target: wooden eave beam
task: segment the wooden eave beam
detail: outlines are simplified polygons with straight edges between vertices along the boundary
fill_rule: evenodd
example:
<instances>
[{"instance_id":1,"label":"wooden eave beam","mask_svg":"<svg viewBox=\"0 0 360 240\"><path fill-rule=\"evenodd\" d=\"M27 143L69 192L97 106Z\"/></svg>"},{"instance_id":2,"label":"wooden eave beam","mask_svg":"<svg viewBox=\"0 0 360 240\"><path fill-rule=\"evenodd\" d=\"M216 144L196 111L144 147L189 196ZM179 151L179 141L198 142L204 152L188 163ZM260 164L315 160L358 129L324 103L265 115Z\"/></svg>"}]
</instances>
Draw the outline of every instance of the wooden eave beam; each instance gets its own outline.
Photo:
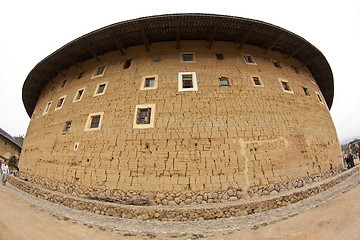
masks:
<instances>
[{"instance_id":1,"label":"wooden eave beam","mask_svg":"<svg viewBox=\"0 0 360 240\"><path fill-rule=\"evenodd\" d=\"M287 59L294 56L295 54L302 50L305 46L303 43L299 48L296 49L287 56L284 58Z\"/></svg>"},{"instance_id":2,"label":"wooden eave beam","mask_svg":"<svg viewBox=\"0 0 360 240\"><path fill-rule=\"evenodd\" d=\"M124 48L125 50L125 45L121 39L115 31L116 30L112 29L111 34L111 36L116 45L122 56L126 55L125 54L123 50Z\"/></svg>"},{"instance_id":3,"label":"wooden eave beam","mask_svg":"<svg viewBox=\"0 0 360 240\"><path fill-rule=\"evenodd\" d=\"M148 52L150 51L149 44L150 46L150 42L145 30L142 24L140 23L138 23L138 27L140 30L142 40L145 46L146 51Z\"/></svg>"},{"instance_id":4,"label":"wooden eave beam","mask_svg":"<svg viewBox=\"0 0 360 240\"><path fill-rule=\"evenodd\" d=\"M272 43L269 47L265 49L264 54L265 54L270 50L283 38L284 34L285 33L281 33Z\"/></svg>"},{"instance_id":5,"label":"wooden eave beam","mask_svg":"<svg viewBox=\"0 0 360 240\"><path fill-rule=\"evenodd\" d=\"M180 43L181 31L180 22L178 19L176 22L176 49L180 49Z\"/></svg>"},{"instance_id":6,"label":"wooden eave beam","mask_svg":"<svg viewBox=\"0 0 360 240\"><path fill-rule=\"evenodd\" d=\"M218 30L219 26L219 21L217 21L219 20L215 21L211 32L207 38L207 39L209 42L208 46L206 47L209 49L211 49L213 42Z\"/></svg>"},{"instance_id":7,"label":"wooden eave beam","mask_svg":"<svg viewBox=\"0 0 360 240\"><path fill-rule=\"evenodd\" d=\"M314 61L321 57L320 53L319 55L313 57L303 64L303 66L307 66Z\"/></svg>"},{"instance_id":8,"label":"wooden eave beam","mask_svg":"<svg viewBox=\"0 0 360 240\"><path fill-rule=\"evenodd\" d=\"M89 46L88 42L84 39L83 38L82 42L84 45L86 49L96 60L100 62L101 61L99 57L98 58L98 54L96 54L94 50Z\"/></svg>"},{"instance_id":9,"label":"wooden eave beam","mask_svg":"<svg viewBox=\"0 0 360 240\"><path fill-rule=\"evenodd\" d=\"M71 54L65 49L67 48L63 49L63 51L67 56L67 57L72 65L75 65L78 69L80 68L77 63L79 61L75 61L72 56L74 55L72 54Z\"/></svg>"},{"instance_id":10,"label":"wooden eave beam","mask_svg":"<svg viewBox=\"0 0 360 240\"><path fill-rule=\"evenodd\" d=\"M240 42L240 47L239 45L238 50L241 50L242 48L245 44L253 32L255 28L255 24L252 23L249 29L246 34L240 41L236 41L236 42Z\"/></svg>"},{"instance_id":11,"label":"wooden eave beam","mask_svg":"<svg viewBox=\"0 0 360 240\"><path fill-rule=\"evenodd\" d=\"M56 68L54 66L51 62L48 61L50 60L45 60L45 61L50 67L52 69L58 74L60 74L65 77L65 74L64 74Z\"/></svg>"}]
</instances>

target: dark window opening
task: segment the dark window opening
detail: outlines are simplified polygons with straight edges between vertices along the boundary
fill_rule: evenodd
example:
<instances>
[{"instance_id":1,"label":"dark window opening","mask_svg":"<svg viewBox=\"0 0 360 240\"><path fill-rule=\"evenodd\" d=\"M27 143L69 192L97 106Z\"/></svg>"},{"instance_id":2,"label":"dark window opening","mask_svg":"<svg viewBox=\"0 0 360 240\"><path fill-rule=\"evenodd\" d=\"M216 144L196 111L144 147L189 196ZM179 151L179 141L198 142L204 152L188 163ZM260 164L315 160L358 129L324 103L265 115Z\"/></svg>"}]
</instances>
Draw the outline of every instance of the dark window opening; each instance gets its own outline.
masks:
<instances>
[{"instance_id":1,"label":"dark window opening","mask_svg":"<svg viewBox=\"0 0 360 240\"><path fill-rule=\"evenodd\" d=\"M91 123L90 128L97 128L99 127L100 119L100 115L96 115L98 116L93 116L91 120Z\"/></svg>"},{"instance_id":2,"label":"dark window opening","mask_svg":"<svg viewBox=\"0 0 360 240\"><path fill-rule=\"evenodd\" d=\"M65 123L64 133L65 132L69 132L71 125L71 121L69 121Z\"/></svg>"},{"instance_id":3,"label":"dark window opening","mask_svg":"<svg viewBox=\"0 0 360 240\"><path fill-rule=\"evenodd\" d=\"M151 112L151 108L139 108L137 112L137 119L136 123L139 124L150 124Z\"/></svg>"},{"instance_id":4,"label":"dark window opening","mask_svg":"<svg viewBox=\"0 0 360 240\"><path fill-rule=\"evenodd\" d=\"M79 90L77 94L76 100L80 100L81 97L84 91L83 89L81 90Z\"/></svg>"},{"instance_id":5,"label":"dark window opening","mask_svg":"<svg viewBox=\"0 0 360 240\"><path fill-rule=\"evenodd\" d=\"M185 61L194 61L193 54L182 54L182 60Z\"/></svg>"},{"instance_id":6,"label":"dark window opening","mask_svg":"<svg viewBox=\"0 0 360 240\"><path fill-rule=\"evenodd\" d=\"M300 74L300 73L299 69L295 66L291 66L295 73Z\"/></svg>"},{"instance_id":7,"label":"dark window opening","mask_svg":"<svg viewBox=\"0 0 360 240\"><path fill-rule=\"evenodd\" d=\"M60 88L61 88L65 87L67 80L64 80L61 85Z\"/></svg>"},{"instance_id":8,"label":"dark window opening","mask_svg":"<svg viewBox=\"0 0 360 240\"><path fill-rule=\"evenodd\" d=\"M150 87L154 87L155 79L156 78L146 78L145 81L145 87L144 85L145 88Z\"/></svg>"},{"instance_id":9,"label":"dark window opening","mask_svg":"<svg viewBox=\"0 0 360 240\"><path fill-rule=\"evenodd\" d=\"M255 63L254 58L253 60L252 56L248 55L244 55L244 58L247 63Z\"/></svg>"},{"instance_id":10,"label":"dark window opening","mask_svg":"<svg viewBox=\"0 0 360 240\"><path fill-rule=\"evenodd\" d=\"M104 73L105 67L106 66L100 66L99 68L98 66L97 72L96 70L95 76L102 75Z\"/></svg>"},{"instance_id":11,"label":"dark window opening","mask_svg":"<svg viewBox=\"0 0 360 240\"><path fill-rule=\"evenodd\" d=\"M224 55L222 54L216 54L217 61L218 60L224 60Z\"/></svg>"},{"instance_id":12,"label":"dark window opening","mask_svg":"<svg viewBox=\"0 0 360 240\"><path fill-rule=\"evenodd\" d=\"M102 84L100 85L99 85L98 89L97 94L103 93L105 88L106 84Z\"/></svg>"},{"instance_id":13,"label":"dark window opening","mask_svg":"<svg viewBox=\"0 0 360 240\"><path fill-rule=\"evenodd\" d=\"M130 67L131 65L132 59L129 59L125 61L124 66L123 68L126 69Z\"/></svg>"},{"instance_id":14,"label":"dark window opening","mask_svg":"<svg viewBox=\"0 0 360 240\"><path fill-rule=\"evenodd\" d=\"M305 95L309 96L310 95L308 89L304 87L303 88Z\"/></svg>"},{"instance_id":15,"label":"dark window opening","mask_svg":"<svg viewBox=\"0 0 360 240\"><path fill-rule=\"evenodd\" d=\"M77 79L81 79L83 76L85 72L86 71L79 73L78 77L77 78Z\"/></svg>"},{"instance_id":16,"label":"dark window opening","mask_svg":"<svg viewBox=\"0 0 360 240\"><path fill-rule=\"evenodd\" d=\"M291 90L290 86L288 82L281 81L283 88L285 91L291 91Z\"/></svg>"},{"instance_id":17,"label":"dark window opening","mask_svg":"<svg viewBox=\"0 0 360 240\"><path fill-rule=\"evenodd\" d=\"M182 78L182 82L183 88L193 88L193 82L192 75L183 75Z\"/></svg>"},{"instance_id":18,"label":"dark window opening","mask_svg":"<svg viewBox=\"0 0 360 240\"><path fill-rule=\"evenodd\" d=\"M60 98L58 101L56 108L60 108L62 105L64 101L64 98Z\"/></svg>"},{"instance_id":19,"label":"dark window opening","mask_svg":"<svg viewBox=\"0 0 360 240\"><path fill-rule=\"evenodd\" d=\"M272 61L272 62L275 68L276 67L277 68L281 68L281 66L279 62L277 61Z\"/></svg>"},{"instance_id":20,"label":"dark window opening","mask_svg":"<svg viewBox=\"0 0 360 240\"><path fill-rule=\"evenodd\" d=\"M252 77L253 81L256 86L260 86L261 84L260 79L257 77Z\"/></svg>"}]
</instances>

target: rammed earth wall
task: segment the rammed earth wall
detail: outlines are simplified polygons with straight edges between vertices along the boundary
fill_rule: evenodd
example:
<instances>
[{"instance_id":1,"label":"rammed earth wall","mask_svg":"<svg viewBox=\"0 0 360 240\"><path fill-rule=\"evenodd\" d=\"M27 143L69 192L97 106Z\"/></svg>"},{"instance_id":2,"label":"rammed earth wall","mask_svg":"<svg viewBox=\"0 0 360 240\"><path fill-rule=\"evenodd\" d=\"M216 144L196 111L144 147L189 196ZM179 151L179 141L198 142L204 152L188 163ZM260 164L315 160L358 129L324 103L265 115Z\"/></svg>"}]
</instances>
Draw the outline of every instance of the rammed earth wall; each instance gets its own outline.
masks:
<instances>
[{"instance_id":1,"label":"rammed earth wall","mask_svg":"<svg viewBox=\"0 0 360 240\"><path fill-rule=\"evenodd\" d=\"M173 193L175 198L185 192L197 193L210 192L228 192L228 198L241 196L244 189L261 189L272 184L282 183L295 179L302 179L336 169L342 165L340 146L331 117L320 90L308 68L295 59L274 51L265 52L257 46L245 45L240 52L232 42L214 42L210 50L204 41L182 41L181 49L176 49L173 42L152 43L150 52L145 51L144 46L127 47L125 57L116 51L104 54L99 61L94 58L65 70L46 85L39 98L28 128L20 162L20 168L24 177L52 188L59 182L84 192L88 189L95 189L107 196L112 196L116 193ZM152 106L152 127L138 129L134 121L137 106ZM195 73L198 91L179 91L179 73ZM141 90L145 76L156 76L157 89ZM91 113L102 117L98 129L90 129ZM194 62L181 61L181 53L194 53ZM246 64L243 54L251 55L257 64ZM230 87L220 87L220 77L228 78ZM103 75L93 78L99 66L106 66ZM251 76L259 76L262 86L255 86ZM283 90L282 79L288 82L292 92ZM74 101L79 89L84 89L81 100ZM104 82L107 86L102 94L95 93ZM274 59L280 62L282 68L277 68L271 63ZM222 53L225 60L217 60L216 53ZM61 97L65 97L63 104L56 108ZM64 133L65 126L71 120L71 127ZM160 56L160 62L153 62L154 56ZM48 112L44 113L46 106L51 102ZM294 72L293 66L297 67L301 73ZM168 203L176 200L163 199ZM304 92L305 87L310 95Z\"/></svg>"}]
</instances>

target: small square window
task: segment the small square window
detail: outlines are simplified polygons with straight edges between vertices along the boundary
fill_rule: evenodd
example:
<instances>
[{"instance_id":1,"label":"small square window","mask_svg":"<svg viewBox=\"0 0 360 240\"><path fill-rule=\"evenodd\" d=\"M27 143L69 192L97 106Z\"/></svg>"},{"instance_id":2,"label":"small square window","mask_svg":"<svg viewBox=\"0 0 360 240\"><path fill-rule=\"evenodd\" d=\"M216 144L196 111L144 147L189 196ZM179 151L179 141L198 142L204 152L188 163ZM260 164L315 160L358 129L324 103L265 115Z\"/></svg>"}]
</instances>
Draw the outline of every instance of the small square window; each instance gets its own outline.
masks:
<instances>
[{"instance_id":1,"label":"small square window","mask_svg":"<svg viewBox=\"0 0 360 240\"><path fill-rule=\"evenodd\" d=\"M255 86L263 86L261 79L257 76L252 76L251 78L254 85Z\"/></svg>"},{"instance_id":2,"label":"small square window","mask_svg":"<svg viewBox=\"0 0 360 240\"><path fill-rule=\"evenodd\" d=\"M247 54L244 54L242 55L246 64L253 65L257 65L253 57L252 56Z\"/></svg>"},{"instance_id":3,"label":"small square window","mask_svg":"<svg viewBox=\"0 0 360 240\"><path fill-rule=\"evenodd\" d=\"M145 104L141 105L137 105L135 110L134 123L134 128L151 128L155 125L154 124L155 104Z\"/></svg>"},{"instance_id":4,"label":"small square window","mask_svg":"<svg viewBox=\"0 0 360 240\"><path fill-rule=\"evenodd\" d=\"M100 130L102 122L103 116L103 112L99 113L97 113L89 114L88 119L87 119L84 131L87 131Z\"/></svg>"},{"instance_id":5,"label":"small square window","mask_svg":"<svg viewBox=\"0 0 360 240\"><path fill-rule=\"evenodd\" d=\"M43 115L49 112L50 107L52 102L48 102L44 110Z\"/></svg>"},{"instance_id":6,"label":"small square window","mask_svg":"<svg viewBox=\"0 0 360 240\"><path fill-rule=\"evenodd\" d=\"M158 75L152 75L150 76L143 76L140 88L140 90L144 90L157 89L158 83L157 84Z\"/></svg>"},{"instance_id":7,"label":"small square window","mask_svg":"<svg viewBox=\"0 0 360 240\"><path fill-rule=\"evenodd\" d=\"M308 76L308 77L313 84L316 84L314 79L313 78L309 73Z\"/></svg>"},{"instance_id":8,"label":"small square window","mask_svg":"<svg viewBox=\"0 0 360 240\"><path fill-rule=\"evenodd\" d=\"M77 79L81 79L84 75L85 71L84 71L80 73L79 72Z\"/></svg>"},{"instance_id":9,"label":"small square window","mask_svg":"<svg viewBox=\"0 0 360 240\"><path fill-rule=\"evenodd\" d=\"M103 83L98 84L98 85L93 96L95 96L104 95L107 87L107 82Z\"/></svg>"},{"instance_id":10,"label":"small square window","mask_svg":"<svg viewBox=\"0 0 360 240\"><path fill-rule=\"evenodd\" d=\"M55 110L57 110L61 108L62 107L65 100L66 96L64 96L60 98L59 99L55 108Z\"/></svg>"},{"instance_id":11,"label":"small square window","mask_svg":"<svg viewBox=\"0 0 360 240\"><path fill-rule=\"evenodd\" d=\"M79 89L76 94L74 98L73 102L77 102L81 100L85 90L85 88L81 88L83 89Z\"/></svg>"},{"instance_id":12,"label":"small square window","mask_svg":"<svg viewBox=\"0 0 360 240\"><path fill-rule=\"evenodd\" d=\"M63 80L61 84L59 89L60 89L64 88L67 82L67 80Z\"/></svg>"},{"instance_id":13,"label":"small square window","mask_svg":"<svg viewBox=\"0 0 360 240\"><path fill-rule=\"evenodd\" d=\"M291 66L295 73L300 74L300 70L295 66L291 65L293 66Z\"/></svg>"},{"instance_id":14,"label":"small square window","mask_svg":"<svg viewBox=\"0 0 360 240\"><path fill-rule=\"evenodd\" d=\"M317 91L316 93L317 97L320 103L323 104L324 104L324 102L321 96Z\"/></svg>"},{"instance_id":15,"label":"small square window","mask_svg":"<svg viewBox=\"0 0 360 240\"><path fill-rule=\"evenodd\" d=\"M272 63L274 67L281 69L281 66L279 62L274 60L272 60Z\"/></svg>"},{"instance_id":16,"label":"small square window","mask_svg":"<svg viewBox=\"0 0 360 240\"><path fill-rule=\"evenodd\" d=\"M284 79L279 79L280 83L282 87L283 91L290 93L294 93L293 92L288 81Z\"/></svg>"},{"instance_id":17,"label":"small square window","mask_svg":"<svg viewBox=\"0 0 360 240\"><path fill-rule=\"evenodd\" d=\"M190 74L186 75L182 75L182 88L193 88L193 82L192 75Z\"/></svg>"},{"instance_id":18,"label":"small square window","mask_svg":"<svg viewBox=\"0 0 360 240\"><path fill-rule=\"evenodd\" d=\"M65 126L63 132L69 132L70 130L71 125L71 121L67 121L65 124Z\"/></svg>"},{"instance_id":19,"label":"small square window","mask_svg":"<svg viewBox=\"0 0 360 240\"><path fill-rule=\"evenodd\" d=\"M310 96L308 89L308 88L303 87L304 92L306 96Z\"/></svg>"},{"instance_id":20,"label":"small square window","mask_svg":"<svg viewBox=\"0 0 360 240\"><path fill-rule=\"evenodd\" d=\"M131 65L132 61L132 59L127 59L129 60L126 60L123 67L124 69L128 69Z\"/></svg>"},{"instance_id":21,"label":"small square window","mask_svg":"<svg viewBox=\"0 0 360 240\"><path fill-rule=\"evenodd\" d=\"M196 76L195 72L180 72L178 75L178 83L179 91L197 91L197 85Z\"/></svg>"},{"instance_id":22,"label":"small square window","mask_svg":"<svg viewBox=\"0 0 360 240\"><path fill-rule=\"evenodd\" d=\"M161 56L159 55L157 55L153 57L153 62L160 62L161 60Z\"/></svg>"},{"instance_id":23,"label":"small square window","mask_svg":"<svg viewBox=\"0 0 360 240\"><path fill-rule=\"evenodd\" d=\"M230 87L229 79L225 77L222 77L218 80L220 80L220 86L223 87Z\"/></svg>"},{"instance_id":24,"label":"small square window","mask_svg":"<svg viewBox=\"0 0 360 240\"><path fill-rule=\"evenodd\" d=\"M224 60L224 55L222 54L216 54L216 59L219 60Z\"/></svg>"},{"instance_id":25,"label":"small square window","mask_svg":"<svg viewBox=\"0 0 360 240\"><path fill-rule=\"evenodd\" d=\"M189 52L185 52L180 54L181 60L180 58L181 62L195 62L195 53Z\"/></svg>"},{"instance_id":26,"label":"small square window","mask_svg":"<svg viewBox=\"0 0 360 240\"><path fill-rule=\"evenodd\" d=\"M94 73L92 77L93 78L102 77L104 74L106 69L106 65L102 65L98 67Z\"/></svg>"}]
</instances>

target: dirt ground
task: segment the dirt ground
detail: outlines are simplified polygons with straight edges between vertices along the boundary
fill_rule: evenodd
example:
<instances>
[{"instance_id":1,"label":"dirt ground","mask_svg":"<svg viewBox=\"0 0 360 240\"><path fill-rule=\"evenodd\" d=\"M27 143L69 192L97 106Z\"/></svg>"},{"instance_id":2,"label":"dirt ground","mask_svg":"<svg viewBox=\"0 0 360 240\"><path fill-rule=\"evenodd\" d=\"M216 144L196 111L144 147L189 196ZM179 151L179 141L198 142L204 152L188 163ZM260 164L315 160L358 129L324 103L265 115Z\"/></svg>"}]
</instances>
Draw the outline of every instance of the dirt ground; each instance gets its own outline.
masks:
<instances>
[{"instance_id":1,"label":"dirt ground","mask_svg":"<svg viewBox=\"0 0 360 240\"><path fill-rule=\"evenodd\" d=\"M269 240L282 239L314 239L318 240L322 239L343 240L360 239L360 228L358 225L360 221L360 185L357 185L349 191L319 207L309 210L291 218L272 224L255 229L247 229L238 231L225 235L220 233L206 239L218 240L223 239ZM120 232L99 229L90 227L75 223L71 220L64 218L55 217L22 200L14 196L9 192L4 187L0 186L0 202L1 206L0 215L0 240L39 240L46 239L57 240L64 239L69 240L100 239L104 240L111 239L170 239L189 240L200 239L193 236L175 235L164 235L148 236L139 234L135 235L127 236Z\"/></svg>"}]
</instances>

